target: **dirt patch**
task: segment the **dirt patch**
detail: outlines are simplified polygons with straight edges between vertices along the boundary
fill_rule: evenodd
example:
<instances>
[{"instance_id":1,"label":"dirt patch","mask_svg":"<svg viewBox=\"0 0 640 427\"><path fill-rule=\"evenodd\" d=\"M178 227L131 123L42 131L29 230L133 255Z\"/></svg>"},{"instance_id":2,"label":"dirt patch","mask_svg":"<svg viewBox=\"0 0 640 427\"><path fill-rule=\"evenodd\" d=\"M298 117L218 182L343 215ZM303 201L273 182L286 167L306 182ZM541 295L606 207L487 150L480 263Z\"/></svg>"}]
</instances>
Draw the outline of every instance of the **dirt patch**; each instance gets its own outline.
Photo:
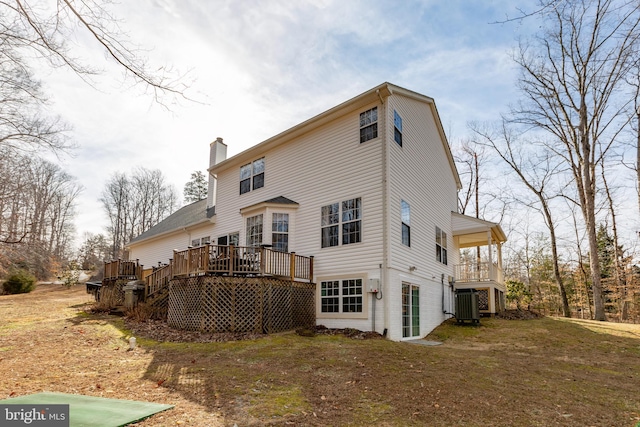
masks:
<instances>
[{"instance_id":1,"label":"dirt patch","mask_svg":"<svg viewBox=\"0 0 640 427\"><path fill-rule=\"evenodd\" d=\"M85 312L90 297L80 288L67 289L53 285L22 296L0 296L0 396L6 397L51 391L174 404L175 408L144 420L139 426L287 426L370 426L455 426L635 426L640 420L640 326L546 318L522 322L483 318L480 325L471 326L445 322L426 338L444 342L436 348L396 343L356 330L318 330L310 337L287 333L264 336L220 336L171 330L154 322L134 325L119 317ZM128 337L133 333L140 337L136 350L128 351Z\"/></svg>"},{"instance_id":2,"label":"dirt patch","mask_svg":"<svg viewBox=\"0 0 640 427\"><path fill-rule=\"evenodd\" d=\"M376 339L383 339L384 337L380 334L376 332L372 331L363 331L356 329L351 328L337 329L333 329L327 328L322 325L317 325L314 330L315 334L326 335L340 335L344 336L348 338L361 340Z\"/></svg>"}]
</instances>

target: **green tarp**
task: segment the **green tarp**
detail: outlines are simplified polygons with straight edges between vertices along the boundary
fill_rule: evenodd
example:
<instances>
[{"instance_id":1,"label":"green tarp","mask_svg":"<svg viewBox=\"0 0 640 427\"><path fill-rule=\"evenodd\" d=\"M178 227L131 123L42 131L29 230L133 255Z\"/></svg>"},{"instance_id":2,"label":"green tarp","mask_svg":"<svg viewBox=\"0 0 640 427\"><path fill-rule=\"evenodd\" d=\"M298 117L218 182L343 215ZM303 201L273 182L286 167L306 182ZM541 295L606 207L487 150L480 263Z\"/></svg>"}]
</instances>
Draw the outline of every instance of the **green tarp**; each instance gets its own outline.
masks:
<instances>
[{"instance_id":1,"label":"green tarp","mask_svg":"<svg viewBox=\"0 0 640 427\"><path fill-rule=\"evenodd\" d=\"M173 405L162 404L138 401L122 400L71 394L46 392L0 400L0 404L68 404L70 412L70 427L118 427L142 420L156 413L172 408Z\"/></svg>"}]
</instances>

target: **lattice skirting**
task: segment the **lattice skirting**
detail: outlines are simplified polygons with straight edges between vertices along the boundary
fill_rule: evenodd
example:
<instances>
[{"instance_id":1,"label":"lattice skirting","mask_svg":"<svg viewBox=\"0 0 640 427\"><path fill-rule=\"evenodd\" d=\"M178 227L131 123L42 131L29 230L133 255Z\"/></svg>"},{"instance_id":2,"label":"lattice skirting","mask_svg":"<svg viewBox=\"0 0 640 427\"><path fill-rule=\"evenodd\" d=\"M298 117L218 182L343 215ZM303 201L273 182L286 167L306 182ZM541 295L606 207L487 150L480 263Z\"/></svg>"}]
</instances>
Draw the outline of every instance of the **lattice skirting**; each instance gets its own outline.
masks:
<instances>
[{"instance_id":1,"label":"lattice skirting","mask_svg":"<svg viewBox=\"0 0 640 427\"><path fill-rule=\"evenodd\" d=\"M170 284L167 320L170 326L182 329L209 332L239 332L274 333L315 324L315 284L294 282L271 278L251 278L216 276L201 276L171 280Z\"/></svg>"},{"instance_id":2,"label":"lattice skirting","mask_svg":"<svg viewBox=\"0 0 640 427\"><path fill-rule=\"evenodd\" d=\"M157 292L150 297L145 301L146 305L150 308L151 318L166 321L167 319L169 299L169 289L165 288Z\"/></svg>"},{"instance_id":3,"label":"lattice skirting","mask_svg":"<svg viewBox=\"0 0 640 427\"><path fill-rule=\"evenodd\" d=\"M100 304L109 307L115 307L124 304L125 294L123 290L123 286L127 284L131 280L127 279L104 279L100 291Z\"/></svg>"}]
</instances>

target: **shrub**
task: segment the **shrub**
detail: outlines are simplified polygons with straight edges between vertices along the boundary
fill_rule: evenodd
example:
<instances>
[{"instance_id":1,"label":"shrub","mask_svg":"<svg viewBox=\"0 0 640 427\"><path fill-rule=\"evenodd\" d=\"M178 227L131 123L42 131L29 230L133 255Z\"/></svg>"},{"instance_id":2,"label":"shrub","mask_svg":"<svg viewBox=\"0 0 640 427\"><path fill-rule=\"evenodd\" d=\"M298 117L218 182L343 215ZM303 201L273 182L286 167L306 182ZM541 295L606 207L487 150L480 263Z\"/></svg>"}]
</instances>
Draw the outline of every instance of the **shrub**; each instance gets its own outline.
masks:
<instances>
[{"instance_id":1,"label":"shrub","mask_svg":"<svg viewBox=\"0 0 640 427\"><path fill-rule=\"evenodd\" d=\"M13 294L28 293L32 291L35 287L36 278L28 271L23 269L12 272L3 284L3 289L4 293L9 294Z\"/></svg>"}]
</instances>

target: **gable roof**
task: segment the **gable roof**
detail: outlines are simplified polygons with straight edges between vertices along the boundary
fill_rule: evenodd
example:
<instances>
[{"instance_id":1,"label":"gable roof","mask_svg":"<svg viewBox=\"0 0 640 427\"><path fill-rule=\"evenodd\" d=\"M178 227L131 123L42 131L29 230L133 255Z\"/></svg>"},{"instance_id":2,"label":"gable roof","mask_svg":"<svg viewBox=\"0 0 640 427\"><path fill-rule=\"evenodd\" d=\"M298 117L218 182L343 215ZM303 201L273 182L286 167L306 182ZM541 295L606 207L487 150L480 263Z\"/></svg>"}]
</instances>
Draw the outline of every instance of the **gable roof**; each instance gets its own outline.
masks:
<instances>
[{"instance_id":1,"label":"gable roof","mask_svg":"<svg viewBox=\"0 0 640 427\"><path fill-rule=\"evenodd\" d=\"M129 244L136 244L146 240L166 234L170 232L209 221L209 219L213 214L213 209L207 209L207 198L184 206L179 209L148 230L139 235L130 241Z\"/></svg>"},{"instance_id":2,"label":"gable roof","mask_svg":"<svg viewBox=\"0 0 640 427\"><path fill-rule=\"evenodd\" d=\"M386 82L363 93L270 138L256 145L209 168L209 172L215 174L247 162L273 148L292 140L301 135L319 127L351 111L357 110L376 100L382 100L394 94L404 96L428 104L433 115L439 135L458 189L462 189L462 185L436 106L433 98L415 92L390 83Z\"/></svg>"}]
</instances>

